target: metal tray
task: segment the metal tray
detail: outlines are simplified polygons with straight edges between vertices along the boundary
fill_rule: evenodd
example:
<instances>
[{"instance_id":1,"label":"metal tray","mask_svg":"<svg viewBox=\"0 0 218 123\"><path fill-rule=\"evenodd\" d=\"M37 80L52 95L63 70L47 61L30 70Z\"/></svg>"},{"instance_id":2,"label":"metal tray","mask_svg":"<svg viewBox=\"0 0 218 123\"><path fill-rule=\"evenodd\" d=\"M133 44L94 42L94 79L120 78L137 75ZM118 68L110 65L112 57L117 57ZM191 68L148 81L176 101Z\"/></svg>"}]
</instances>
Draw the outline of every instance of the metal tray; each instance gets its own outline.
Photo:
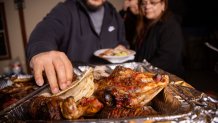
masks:
<instances>
[{"instance_id":1,"label":"metal tray","mask_svg":"<svg viewBox=\"0 0 218 123\"><path fill-rule=\"evenodd\" d=\"M33 81L33 75L21 74L17 75L14 75L2 77L0 80L0 89L3 93L3 89L6 89L8 86L9 88L14 85L17 88L19 88L20 85L18 85L23 83L28 84L32 84L31 90L32 89L34 90L30 91L29 91L30 93L29 94L25 94L21 96L21 95L17 98L18 100L14 103L11 104L7 107L2 110L0 110L0 115L1 115L15 107L21 103L28 99L33 95L36 94L39 87L36 85L31 83L35 81ZM16 94L18 93L12 92L12 94ZM11 97L11 94L7 94L10 95Z\"/></svg>"},{"instance_id":2,"label":"metal tray","mask_svg":"<svg viewBox=\"0 0 218 123\"><path fill-rule=\"evenodd\" d=\"M117 119L91 119L69 120L62 120L56 122L108 122L112 123L112 122L116 123L135 122L142 122L146 121L153 122L163 122L167 121L176 122L218 122L218 101L195 89L193 87L176 76L166 72L153 66L146 62L140 63L134 62L129 63L119 64L112 64L92 66L90 67L103 67L104 72L109 74L115 67L119 65L133 69L137 71L147 71L157 73L168 74L170 77L170 83L168 86L173 95L181 104L181 105L178 109L171 112L164 113L160 115L156 115L144 117L121 118ZM7 111L0 117L0 122L5 122L24 121L35 122L29 117L26 107L32 98L41 92L45 89L47 89L48 85L46 85L36 91L32 96L27 97L23 102ZM87 69L90 65L88 66L75 66L74 70L76 74L80 74ZM164 105L162 105L163 111L168 109L164 109ZM39 120L42 122L47 122L43 121Z\"/></svg>"}]
</instances>

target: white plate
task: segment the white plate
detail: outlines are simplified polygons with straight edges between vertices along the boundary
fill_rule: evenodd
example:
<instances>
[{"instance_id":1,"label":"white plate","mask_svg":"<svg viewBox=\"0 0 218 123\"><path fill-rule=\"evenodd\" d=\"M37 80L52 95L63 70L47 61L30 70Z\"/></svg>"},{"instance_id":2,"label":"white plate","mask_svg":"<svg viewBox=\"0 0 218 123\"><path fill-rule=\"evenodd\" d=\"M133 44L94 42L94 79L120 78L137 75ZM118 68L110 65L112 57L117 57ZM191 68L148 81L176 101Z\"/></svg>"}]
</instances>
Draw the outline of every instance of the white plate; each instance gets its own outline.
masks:
<instances>
[{"instance_id":1,"label":"white plate","mask_svg":"<svg viewBox=\"0 0 218 123\"><path fill-rule=\"evenodd\" d=\"M131 60L133 60L135 58L134 54L135 56L135 51L131 50L128 51L132 52L127 56L105 56L107 55L103 56L101 56L99 55L107 50L109 49L101 49L96 51L95 50L94 55L98 57L106 60L112 63L121 63Z\"/></svg>"}]
</instances>

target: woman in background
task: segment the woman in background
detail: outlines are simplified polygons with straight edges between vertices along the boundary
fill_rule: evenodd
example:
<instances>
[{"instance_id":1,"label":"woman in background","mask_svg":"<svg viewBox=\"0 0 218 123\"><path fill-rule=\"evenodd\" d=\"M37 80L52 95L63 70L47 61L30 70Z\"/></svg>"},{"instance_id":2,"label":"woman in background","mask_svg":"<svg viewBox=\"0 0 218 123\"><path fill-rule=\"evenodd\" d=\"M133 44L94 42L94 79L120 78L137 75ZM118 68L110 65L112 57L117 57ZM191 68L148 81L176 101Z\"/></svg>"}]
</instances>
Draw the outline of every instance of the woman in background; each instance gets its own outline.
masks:
<instances>
[{"instance_id":1,"label":"woman in background","mask_svg":"<svg viewBox=\"0 0 218 123\"><path fill-rule=\"evenodd\" d=\"M183 77L182 53L183 49L183 37L181 28L179 24L176 20L172 13L168 11L168 0L140 0L138 1L139 13L139 18L137 22L137 34L135 42L136 50L137 54L136 55L136 61L143 61L143 59L145 59L153 65L173 74Z\"/></svg>"}]
</instances>

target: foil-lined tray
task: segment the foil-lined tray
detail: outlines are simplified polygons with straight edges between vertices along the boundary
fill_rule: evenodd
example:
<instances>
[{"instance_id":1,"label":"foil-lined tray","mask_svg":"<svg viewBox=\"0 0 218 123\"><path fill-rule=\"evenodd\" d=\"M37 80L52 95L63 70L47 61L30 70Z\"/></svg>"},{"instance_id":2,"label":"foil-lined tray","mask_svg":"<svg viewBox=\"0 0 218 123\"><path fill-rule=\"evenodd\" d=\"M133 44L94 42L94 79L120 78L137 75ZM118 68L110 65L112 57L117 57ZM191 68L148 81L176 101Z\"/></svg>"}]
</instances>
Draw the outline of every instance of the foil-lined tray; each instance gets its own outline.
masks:
<instances>
[{"instance_id":1,"label":"foil-lined tray","mask_svg":"<svg viewBox=\"0 0 218 123\"><path fill-rule=\"evenodd\" d=\"M140 63L135 62L120 64L113 64L86 66L75 66L74 71L79 76L90 67L97 68L94 70L99 70L99 67L101 72L96 72L99 74L106 75L111 73L115 67L119 65L130 68L134 70L143 72L147 71L155 73L165 74L169 75L170 79L170 83L167 87L168 91L170 91L173 95L182 105L177 109L171 109L169 105L168 106L164 104L159 105L159 107L164 113L160 115L156 115L144 117L123 118L115 119L91 119L69 120L58 121L61 122L93 122L112 122L116 123L125 122L129 123L136 122L143 122L147 121L152 122L163 122L167 121L174 122L186 122L190 123L195 122L207 122L209 123L214 122L218 122L218 101L207 95L197 90L177 76L173 75L155 67L146 62ZM41 93L43 90L48 88L48 85L44 85L44 86L38 89L31 96L25 97L28 99L24 99L22 103L4 112L0 117L0 122L4 122L23 121L28 121L32 122L33 121L29 116L26 106L33 97Z\"/></svg>"},{"instance_id":2,"label":"foil-lined tray","mask_svg":"<svg viewBox=\"0 0 218 123\"><path fill-rule=\"evenodd\" d=\"M4 76L0 77L0 89L2 89L6 87L10 86L14 83L19 82L28 82L32 80L33 80L33 75L24 75L22 74L16 75L17 74L9 76Z\"/></svg>"},{"instance_id":3,"label":"foil-lined tray","mask_svg":"<svg viewBox=\"0 0 218 123\"><path fill-rule=\"evenodd\" d=\"M33 75L22 74L16 75L17 74L9 76L5 76L1 78L0 79L0 102L1 102L0 104L4 105L5 103L3 98L7 98L9 100L6 102L11 102L6 106L2 106L4 107L3 110L1 105L0 115L4 114L5 112L9 111L15 107L31 97L32 97L32 95L36 94L39 89L37 88L39 88L35 83L33 77ZM12 103L11 100L14 100ZM7 95L4 95L5 94Z\"/></svg>"}]
</instances>

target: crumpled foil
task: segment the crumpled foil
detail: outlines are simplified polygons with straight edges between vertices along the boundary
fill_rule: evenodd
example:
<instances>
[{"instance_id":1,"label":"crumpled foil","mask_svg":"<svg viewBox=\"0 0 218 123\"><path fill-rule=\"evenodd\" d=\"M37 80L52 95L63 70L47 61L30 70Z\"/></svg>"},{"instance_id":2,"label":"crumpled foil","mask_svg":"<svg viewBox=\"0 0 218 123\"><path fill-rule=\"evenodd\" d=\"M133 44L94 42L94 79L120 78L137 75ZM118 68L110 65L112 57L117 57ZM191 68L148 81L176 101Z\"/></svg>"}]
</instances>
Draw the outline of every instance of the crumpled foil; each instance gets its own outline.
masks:
<instances>
[{"instance_id":1,"label":"crumpled foil","mask_svg":"<svg viewBox=\"0 0 218 123\"><path fill-rule=\"evenodd\" d=\"M217 123L218 121L218 100L215 99L209 96L204 93L197 90L193 87L187 83L185 82L180 78L158 68L153 66L145 60L141 63L133 62L120 64L116 64L98 65L98 67L102 67L102 69L104 72L104 76L106 76L110 74L116 66L120 65L126 67L130 68L137 71L144 72L146 71L156 73L169 75L170 79L170 82L169 87L173 92L174 93L176 98L182 103L182 107L180 108L187 108L188 106L189 111L168 115L162 115L145 117L137 118L105 119L91 119L73 120L73 122L84 122L117 123L135 123L148 122L150 123L155 122L155 123L159 122L182 123ZM0 122L11 122L19 120L23 121L26 120L27 114L27 113L24 106L25 102L24 103L16 107L11 109L9 112L5 112L4 116L0 116ZM83 72L87 70L90 66L88 66L84 65L85 66L74 66L74 70L76 74L80 76ZM62 120L64 121L57 121L60 122L72 122L67 120ZM39 89L37 93L41 92L39 91ZM32 121L28 119L28 121L30 121L31 122ZM92 67L97 67L95 66L91 66Z\"/></svg>"}]
</instances>

